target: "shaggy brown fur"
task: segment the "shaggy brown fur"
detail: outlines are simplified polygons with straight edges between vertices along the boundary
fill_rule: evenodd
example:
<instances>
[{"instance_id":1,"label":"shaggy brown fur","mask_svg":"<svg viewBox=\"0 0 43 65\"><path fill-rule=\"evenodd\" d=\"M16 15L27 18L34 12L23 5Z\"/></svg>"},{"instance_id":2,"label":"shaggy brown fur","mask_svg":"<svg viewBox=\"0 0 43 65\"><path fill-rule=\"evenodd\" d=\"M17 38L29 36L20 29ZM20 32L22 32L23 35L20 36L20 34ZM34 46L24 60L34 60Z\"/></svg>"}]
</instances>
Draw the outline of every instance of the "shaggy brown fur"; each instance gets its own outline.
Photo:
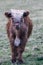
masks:
<instances>
[{"instance_id":1,"label":"shaggy brown fur","mask_svg":"<svg viewBox=\"0 0 43 65\"><path fill-rule=\"evenodd\" d=\"M20 44L17 48L14 44L14 41L16 36L15 31L15 27L13 31L15 32L14 33L11 31L13 26L12 27L13 22L12 24L12 19L10 17L12 16L8 17L8 21L6 25L7 34L9 39L11 48L11 51L12 55L11 53L12 57L12 62L15 62L17 58L18 55L18 60L22 62L23 60L22 59L22 55L25 49L26 44L27 40L30 36L32 32L33 25L31 20L29 16L27 15L29 14L25 15L24 14L24 19L26 26L27 24L28 29L28 33L24 36L23 37L24 33L22 36L21 30L19 33L20 38L22 38L23 42L22 40L22 44ZM6 13L5 14L6 16Z\"/></svg>"}]
</instances>

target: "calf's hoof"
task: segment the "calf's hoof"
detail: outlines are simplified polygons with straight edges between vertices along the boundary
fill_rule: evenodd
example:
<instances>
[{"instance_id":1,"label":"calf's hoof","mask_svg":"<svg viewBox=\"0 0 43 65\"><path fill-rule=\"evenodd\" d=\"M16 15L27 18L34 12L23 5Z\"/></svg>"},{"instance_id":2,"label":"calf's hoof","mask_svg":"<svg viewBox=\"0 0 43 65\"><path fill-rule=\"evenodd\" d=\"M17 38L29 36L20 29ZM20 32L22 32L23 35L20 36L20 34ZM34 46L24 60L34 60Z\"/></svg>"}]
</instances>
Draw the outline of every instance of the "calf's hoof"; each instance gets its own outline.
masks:
<instances>
[{"instance_id":1,"label":"calf's hoof","mask_svg":"<svg viewBox=\"0 0 43 65\"><path fill-rule=\"evenodd\" d=\"M18 64L25 64L24 60L18 60Z\"/></svg>"},{"instance_id":2,"label":"calf's hoof","mask_svg":"<svg viewBox=\"0 0 43 65\"><path fill-rule=\"evenodd\" d=\"M11 62L14 63L16 62L16 59L12 59Z\"/></svg>"}]
</instances>

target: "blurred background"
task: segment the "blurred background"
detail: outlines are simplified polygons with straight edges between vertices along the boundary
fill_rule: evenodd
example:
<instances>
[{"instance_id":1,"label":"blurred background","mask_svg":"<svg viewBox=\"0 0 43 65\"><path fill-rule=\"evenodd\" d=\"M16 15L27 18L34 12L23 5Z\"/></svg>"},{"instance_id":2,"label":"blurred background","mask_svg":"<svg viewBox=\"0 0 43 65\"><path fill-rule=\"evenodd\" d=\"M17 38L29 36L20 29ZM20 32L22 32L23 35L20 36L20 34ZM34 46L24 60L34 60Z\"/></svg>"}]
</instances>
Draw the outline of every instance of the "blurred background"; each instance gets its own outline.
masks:
<instances>
[{"instance_id":1,"label":"blurred background","mask_svg":"<svg viewBox=\"0 0 43 65\"><path fill-rule=\"evenodd\" d=\"M5 16L4 15L5 12L13 8L14 9L18 9L29 10L30 14L31 15L29 15L33 23L33 29L32 34L29 39L27 43L27 44L24 54L23 52L23 56L26 62L26 65L43 65L43 0L0 0L0 64L3 65L11 65L10 58L11 60L11 53L9 40L8 40L6 32L6 26L7 20Z\"/></svg>"}]
</instances>

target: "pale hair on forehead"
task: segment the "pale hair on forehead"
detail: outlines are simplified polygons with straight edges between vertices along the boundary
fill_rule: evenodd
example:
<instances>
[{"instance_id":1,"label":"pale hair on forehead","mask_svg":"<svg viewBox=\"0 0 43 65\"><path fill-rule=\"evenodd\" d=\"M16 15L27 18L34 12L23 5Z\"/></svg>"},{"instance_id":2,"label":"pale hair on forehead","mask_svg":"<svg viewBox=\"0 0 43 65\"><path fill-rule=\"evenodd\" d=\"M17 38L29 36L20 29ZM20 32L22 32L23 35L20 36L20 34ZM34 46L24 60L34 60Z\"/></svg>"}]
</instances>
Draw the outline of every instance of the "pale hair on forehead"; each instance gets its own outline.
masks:
<instances>
[{"instance_id":1,"label":"pale hair on forehead","mask_svg":"<svg viewBox=\"0 0 43 65\"><path fill-rule=\"evenodd\" d=\"M20 10L10 9L10 14L11 12L12 16L15 20L15 22L19 21L20 23L20 21L23 16L23 12L24 14L25 10Z\"/></svg>"}]
</instances>

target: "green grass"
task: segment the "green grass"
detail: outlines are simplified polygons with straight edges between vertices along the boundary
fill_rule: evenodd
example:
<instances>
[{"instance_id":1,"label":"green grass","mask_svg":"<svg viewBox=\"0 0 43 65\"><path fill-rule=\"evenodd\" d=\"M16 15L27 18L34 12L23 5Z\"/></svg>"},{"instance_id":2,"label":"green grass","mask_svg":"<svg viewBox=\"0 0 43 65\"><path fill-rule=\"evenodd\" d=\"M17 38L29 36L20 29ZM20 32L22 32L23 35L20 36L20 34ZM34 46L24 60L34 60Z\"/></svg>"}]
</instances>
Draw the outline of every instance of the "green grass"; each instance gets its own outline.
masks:
<instances>
[{"instance_id":1,"label":"green grass","mask_svg":"<svg viewBox=\"0 0 43 65\"><path fill-rule=\"evenodd\" d=\"M29 39L27 43L26 49L25 50L23 54L23 58L25 59L26 63L27 64L21 64L24 65L43 65L43 0L0 0L0 65L12 65L10 58L11 60L11 53L9 40L8 40L6 32L6 26L7 20L4 15L4 12L7 11L12 8L19 9L23 9L31 11L30 12L30 18L32 19L33 25L33 29L32 34ZM17 65L16 63L15 65Z\"/></svg>"}]
</instances>

